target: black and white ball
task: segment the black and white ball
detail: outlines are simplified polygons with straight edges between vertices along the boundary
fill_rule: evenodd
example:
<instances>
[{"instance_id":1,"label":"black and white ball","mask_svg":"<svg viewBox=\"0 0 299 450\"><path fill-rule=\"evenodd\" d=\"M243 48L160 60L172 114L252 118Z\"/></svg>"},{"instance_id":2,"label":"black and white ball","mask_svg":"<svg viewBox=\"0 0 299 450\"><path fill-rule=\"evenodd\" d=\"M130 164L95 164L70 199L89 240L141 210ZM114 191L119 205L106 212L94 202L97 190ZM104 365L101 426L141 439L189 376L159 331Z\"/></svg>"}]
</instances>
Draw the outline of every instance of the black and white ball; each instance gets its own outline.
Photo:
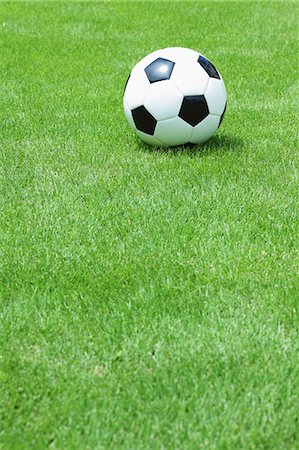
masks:
<instances>
[{"instance_id":1,"label":"black and white ball","mask_svg":"<svg viewBox=\"0 0 299 450\"><path fill-rule=\"evenodd\" d=\"M226 89L221 75L212 63L201 54L193 50L185 48L165 48L154 52L142 59L132 70L126 84L123 103L126 116L131 126L142 140L149 144L160 146L174 146L189 143L200 144L206 142L215 132L220 125L226 109Z\"/></svg>"}]
</instances>

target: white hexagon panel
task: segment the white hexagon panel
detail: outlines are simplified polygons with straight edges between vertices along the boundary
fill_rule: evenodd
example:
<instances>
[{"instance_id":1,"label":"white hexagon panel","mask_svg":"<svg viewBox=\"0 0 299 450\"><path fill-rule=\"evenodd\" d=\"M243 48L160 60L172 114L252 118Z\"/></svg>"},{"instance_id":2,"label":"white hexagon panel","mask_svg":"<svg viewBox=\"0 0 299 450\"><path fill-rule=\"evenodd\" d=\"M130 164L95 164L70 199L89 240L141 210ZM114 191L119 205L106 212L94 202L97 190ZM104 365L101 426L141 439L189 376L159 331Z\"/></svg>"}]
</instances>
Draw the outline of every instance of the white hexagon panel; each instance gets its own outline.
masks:
<instances>
[{"instance_id":1,"label":"white hexagon panel","mask_svg":"<svg viewBox=\"0 0 299 450\"><path fill-rule=\"evenodd\" d=\"M124 96L124 100L129 108L132 109L142 105L147 91L150 85L148 78L143 70L139 70L129 76L126 86Z\"/></svg>"},{"instance_id":2,"label":"white hexagon panel","mask_svg":"<svg viewBox=\"0 0 299 450\"><path fill-rule=\"evenodd\" d=\"M171 80L180 91L184 95L200 95L204 94L208 84L210 78L206 71L196 62L191 62L178 62L175 66L172 73Z\"/></svg>"},{"instance_id":3,"label":"white hexagon panel","mask_svg":"<svg viewBox=\"0 0 299 450\"><path fill-rule=\"evenodd\" d=\"M192 132L193 128L187 123L179 117L175 117L170 119L161 121L157 123L154 135L163 145L173 146L174 145L181 145L189 142Z\"/></svg>"},{"instance_id":4,"label":"white hexagon panel","mask_svg":"<svg viewBox=\"0 0 299 450\"><path fill-rule=\"evenodd\" d=\"M220 117L218 116L209 114L207 117L193 128L192 133L190 139L190 143L199 144L201 144L207 141L214 134L218 127L220 122Z\"/></svg>"},{"instance_id":5,"label":"white hexagon panel","mask_svg":"<svg viewBox=\"0 0 299 450\"><path fill-rule=\"evenodd\" d=\"M221 79L210 78L207 88L205 92L205 97L209 108L209 112L213 114L222 115L224 111L226 104L226 100L227 96L225 86L223 80Z\"/></svg>"},{"instance_id":6,"label":"white hexagon panel","mask_svg":"<svg viewBox=\"0 0 299 450\"><path fill-rule=\"evenodd\" d=\"M144 101L144 105L147 110L154 116L156 120L163 120L171 118L177 116L180 110L181 104L182 104L183 96L179 90L174 86L172 82L168 80L164 80L156 83L152 83L148 89Z\"/></svg>"}]
</instances>

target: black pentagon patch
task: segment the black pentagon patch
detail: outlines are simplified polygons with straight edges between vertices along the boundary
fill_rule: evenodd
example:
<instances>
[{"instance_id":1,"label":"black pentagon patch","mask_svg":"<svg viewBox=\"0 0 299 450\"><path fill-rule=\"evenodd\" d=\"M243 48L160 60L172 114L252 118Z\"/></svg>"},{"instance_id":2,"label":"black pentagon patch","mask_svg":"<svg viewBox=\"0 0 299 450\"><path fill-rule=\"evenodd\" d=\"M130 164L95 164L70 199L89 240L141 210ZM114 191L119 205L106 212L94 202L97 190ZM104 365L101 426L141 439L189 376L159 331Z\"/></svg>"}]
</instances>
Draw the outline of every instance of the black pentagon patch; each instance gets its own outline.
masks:
<instances>
[{"instance_id":1,"label":"black pentagon patch","mask_svg":"<svg viewBox=\"0 0 299 450\"><path fill-rule=\"evenodd\" d=\"M219 128L223 120L226 110L227 103L226 105L225 103L225 107L223 112L220 118L220 121L218 127Z\"/></svg>"},{"instance_id":2,"label":"black pentagon patch","mask_svg":"<svg viewBox=\"0 0 299 450\"><path fill-rule=\"evenodd\" d=\"M207 103L205 97L202 95L196 95L194 96L185 96L183 100L181 108L179 113L179 117L180 117L188 123L193 126L195 126L199 123L206 117L208 116L209 112Z\"/></svg>"},{"instance_id":3,"label":"black pentagon patch","mask_svg":"<svg viewBox=\"0 0 299 450\"><path fill-rule=\"evenodd\" d=\"M150 83L152 83L160 81L169 79L171 75L174 66L174 62L168 60L163 58L158 58L150 64L144 69Z\"/></svg>"},{"instance_id":4,"label":"black pentagon patch","mask_svg":"<svg viewBox=\"0 0 299 450\"><path fill-rule=\"evenodd\" d=\"M200 55L198 59L199 64L201 65L208 74L210 77L220 79L220 76L217 70L213 64L211 62L201 55Z\"/></svg>"},{"instance_id":5,"label":"black pentagon patch","mask_svg":"<svg viewBox=\"0 0 299 450\"><path fill-rule=\"evenodd\" d=\"M131 111L135 125L138 130L150 135L153 135L154 133L157 121L156 120L146 109L144 106L139 106L141 107L136 108Z\"/></svg>"}]
</instances>

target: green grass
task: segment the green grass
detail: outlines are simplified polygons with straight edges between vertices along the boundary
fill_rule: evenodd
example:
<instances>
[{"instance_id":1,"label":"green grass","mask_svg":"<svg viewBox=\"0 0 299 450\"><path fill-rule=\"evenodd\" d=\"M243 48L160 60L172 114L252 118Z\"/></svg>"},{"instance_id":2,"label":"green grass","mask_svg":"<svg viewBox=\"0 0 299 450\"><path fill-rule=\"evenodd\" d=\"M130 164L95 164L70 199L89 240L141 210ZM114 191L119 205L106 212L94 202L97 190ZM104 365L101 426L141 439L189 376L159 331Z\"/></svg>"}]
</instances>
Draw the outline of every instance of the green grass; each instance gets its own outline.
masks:
<instances>
[{"instance_id":1,"label":"green grass","mask_svg":"<svg viewBox=\"0 0 299 450\"><path fill-rule=\"evenodd\" d=\"M0 449L228 449L298 449L298 259L298 166L296 133L298 60L297 32L298 6L287 2L220 2L74 3L64 2L0 3L0 173L1 177L0 362ZM122 109L123 88L130 69L143 55L165 46L183 46L197 49L208 56L221 71L228 90L228 111L218 134L203 148L152 149L136 139L125 119Z\"/></svg>"}]
</instances>

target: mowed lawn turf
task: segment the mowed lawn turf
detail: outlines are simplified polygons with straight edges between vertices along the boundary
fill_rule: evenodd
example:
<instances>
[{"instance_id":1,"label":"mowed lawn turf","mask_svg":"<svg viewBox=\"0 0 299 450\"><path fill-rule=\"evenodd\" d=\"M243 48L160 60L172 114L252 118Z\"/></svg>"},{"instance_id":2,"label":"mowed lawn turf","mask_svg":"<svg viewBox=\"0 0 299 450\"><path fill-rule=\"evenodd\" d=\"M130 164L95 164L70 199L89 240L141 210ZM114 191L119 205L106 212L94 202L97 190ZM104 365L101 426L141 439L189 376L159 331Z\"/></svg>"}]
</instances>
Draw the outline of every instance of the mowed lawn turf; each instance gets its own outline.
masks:
<instances>
[{"instance_id":1,"label":"mowed lawn turf","mask_svg":"<svg viewBox=\"0 0 299 450\"><path fill-rule=\"evenodd\" d=\"M79 3L63 2L1 3L0 151L1 198L0 449L270 449L298 449L298 284L296 276L298 243L296 129L297 99L297 5L286 2L215 2L101 2ZM190 47L204 53L222 73L228 92L227 114L219 131L204 147L162 149L150 148L137 139L127 123L122 108L123 89L130 70L136 62L151 51L166 46Z\"/></svg>"}]
</instances>

